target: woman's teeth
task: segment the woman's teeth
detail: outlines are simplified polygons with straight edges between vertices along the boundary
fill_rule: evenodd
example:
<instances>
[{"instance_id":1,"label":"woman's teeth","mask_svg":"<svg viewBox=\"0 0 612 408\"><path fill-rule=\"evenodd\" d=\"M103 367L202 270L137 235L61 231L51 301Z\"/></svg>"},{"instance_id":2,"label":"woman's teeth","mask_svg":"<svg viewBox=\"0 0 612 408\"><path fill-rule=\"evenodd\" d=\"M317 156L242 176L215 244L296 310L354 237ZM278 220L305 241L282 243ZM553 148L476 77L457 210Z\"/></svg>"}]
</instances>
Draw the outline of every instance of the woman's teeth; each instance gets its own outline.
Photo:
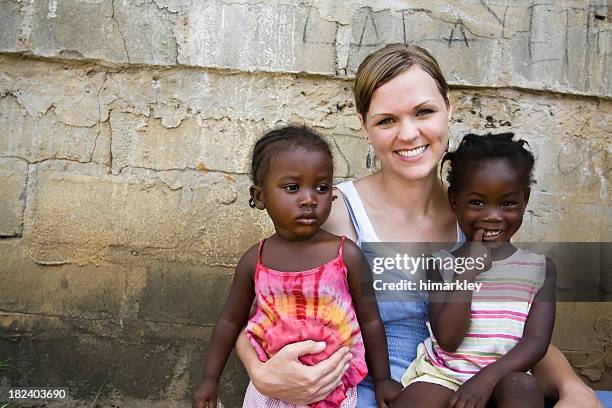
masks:
<instances>
[{"instance_id":1,"label":"woman's teeth","mask_svg":"<svg viewBox=\"0 0 612 408\"><path fill-rule=\"evenodd\" d=\"M495 237L501 234L502 231L500 230L485 230L483 236L486 237L490 238L491 237Z\"/></svg>"},{"instance_id":2,"label":"woman's teeth","mask_svg":"<svg viewBox=\"0 0 612 408\"><path fill-rule=\"evenodd\" d=\"M413 157L417 156L421 154L427 149L428 145L425 145L420 147L412 149L406 150L400 150L396 151L400 156L405 157Z\"/></svg>"}]
</instances>

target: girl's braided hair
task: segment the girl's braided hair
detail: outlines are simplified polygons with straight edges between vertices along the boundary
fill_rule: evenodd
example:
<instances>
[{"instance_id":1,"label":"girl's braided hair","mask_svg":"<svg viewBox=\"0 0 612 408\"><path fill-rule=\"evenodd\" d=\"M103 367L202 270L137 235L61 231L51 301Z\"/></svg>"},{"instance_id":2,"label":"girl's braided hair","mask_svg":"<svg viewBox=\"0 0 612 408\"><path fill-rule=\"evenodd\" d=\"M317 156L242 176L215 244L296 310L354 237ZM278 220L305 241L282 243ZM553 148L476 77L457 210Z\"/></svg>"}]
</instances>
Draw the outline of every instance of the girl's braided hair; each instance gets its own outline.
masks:
<instances>
[{"instance_id":1,"label":"girl's braided hair","mask_svg":"<svg viewBox=\"0 0 612 408\"><path fill-rule=\"evenodd\" d=\"M486 160L503 159L509 160L515 168L521 172L521 182L524 188L528 188L531 184L535 182L533 178L533 171L535 159L532 153L524 147L530 145L523 139L513 140L514 133L507 133L493 134L489 133L484 135L470 134L465 135L457 149L453 152L446 153L442 160L442 168L447 160L451 163L451 167L448 171L447 180L449 184L449 189L457 191L465 175L465 170L469 168L476 163L481 162Z\"/></svg>"},{"instance_id":2,"label":"girl's braided hair","mask_svg":"<svg viewBox=\"0 0 612 408\"><path fill-rule=\"evenodd\" d=\"M311 129L305 126L288 126L270 131L263 135L256 143L253 150L251 165L251 175L253 183L261 186L266 174L270 167L272 159L275 155L281 152L301 147L309 151L320 151L328 155L331 161L333 157L329 146L325 140L317 133Z\"/></svg>"}]
</instances>

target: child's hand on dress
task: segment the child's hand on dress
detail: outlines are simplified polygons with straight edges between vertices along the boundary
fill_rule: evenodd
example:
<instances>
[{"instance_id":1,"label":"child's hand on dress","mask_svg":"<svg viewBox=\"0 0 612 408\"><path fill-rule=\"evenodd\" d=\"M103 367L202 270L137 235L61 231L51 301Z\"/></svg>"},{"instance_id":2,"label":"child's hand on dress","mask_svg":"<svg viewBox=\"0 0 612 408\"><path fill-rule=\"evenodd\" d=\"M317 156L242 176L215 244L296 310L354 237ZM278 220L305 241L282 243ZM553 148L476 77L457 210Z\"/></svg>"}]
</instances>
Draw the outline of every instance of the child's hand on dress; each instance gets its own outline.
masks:
<instances>
[{"instance_id":1,"label":"child's hand on dress","mask_svg":"<svg viewBox=\"0 0 612 408\"><path fill-rule=\"evenodd\" d=\"M389 408L394 400L398 397L404 387L398 382L391 379L376 382L375 387L375 394L378 408Z\"/></svg>"},{"instance_id":2,"label":"child's hand on dress","mask_svg":"<svg viewBox=\"0 0 612 408\"><path fill-rule=\"evenodd\" d=\"M448 408L462 407L485 408L492 395L496 385L497 381L494 377L490 375L483 369L464 383L453 395L450 400Z\"/></svg>"},{"instance_id":3,"label":"child's hand on dress","mask_svg":"<svg viewBox=\"0 0 612 408\"><path fill-rule=\"evenodd\" d=\"M193 393L192 402L192 408L217 408L218 382L214 380L210 379L204 379L198 385L195 389Z\"/></svg>"}]
</instances>

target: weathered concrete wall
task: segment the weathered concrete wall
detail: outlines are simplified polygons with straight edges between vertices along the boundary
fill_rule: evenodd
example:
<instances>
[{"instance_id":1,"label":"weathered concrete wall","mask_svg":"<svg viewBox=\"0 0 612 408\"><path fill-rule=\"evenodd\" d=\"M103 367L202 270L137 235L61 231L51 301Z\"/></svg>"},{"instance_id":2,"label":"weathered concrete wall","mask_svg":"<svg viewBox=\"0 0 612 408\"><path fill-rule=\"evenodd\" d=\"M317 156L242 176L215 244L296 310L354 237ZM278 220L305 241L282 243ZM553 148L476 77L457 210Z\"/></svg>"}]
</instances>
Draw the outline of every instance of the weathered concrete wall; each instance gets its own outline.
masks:
<instances>
[{"instance_id":1,"label":"weathered concrete wall","mask_svg":"<svg viewBox=\"0 0 612 408\"><path fill-rule=\"evenodd\" d=\"M610 204L612 96L610 81L610 10L605 1L561 1L550 4L527 1L482 0L449 2L283 1L95 0L1 0L0 5L0 189L0 359L11 358L18 369L3 372L2 383L68 386L77 400L92 401L101 386L103 403L127 406L184 406L192 384L200 374L207 341L231 279L232 268L245 249L272 230L264 214L248 207L248 155L255 140L269 127L292 122L314 125L333 145L337 179L364 176L365 143L354 114L350 79L363 56L390 41L414 42L428 47L440 61L452 85L454 140L467 131L515 131L530 142L538 158L536 177L529 210L519 238L530 241L612 241ZM560 304L554 341L595 388L612 388L610 345L612 309L608 303ZM246 374L234 358L225 373L222 399L228 407L239 406Z\"/></svg>"},{"instance_id":2,"label":"weathered concrete wall","mask_svg":"<svg viewBox=\"0 0 612 408\"><path fill-rule=\"evenodd\" d=\"M204 2L187 0L50 0L46 1L5 1L1 2L3 34L0 46L4 52L26 52L41 56L79 59L88 58L111 62L153 65L185 65L201 67L217 67L251 71L288 72L304 72L331 75L352 75L365 55L389 42L418 42L436 54L447 71L449 80L463 84L491 86L516 86L592 95L612 95L609 60L611 35L608 29L608 9L606 0L569 0L554 2L492 0L436 1L377 1L357 0L342 2L318 0L301 2L288 0L253 2L241 0L213 0Z\"/></svg>"}]
</instances>

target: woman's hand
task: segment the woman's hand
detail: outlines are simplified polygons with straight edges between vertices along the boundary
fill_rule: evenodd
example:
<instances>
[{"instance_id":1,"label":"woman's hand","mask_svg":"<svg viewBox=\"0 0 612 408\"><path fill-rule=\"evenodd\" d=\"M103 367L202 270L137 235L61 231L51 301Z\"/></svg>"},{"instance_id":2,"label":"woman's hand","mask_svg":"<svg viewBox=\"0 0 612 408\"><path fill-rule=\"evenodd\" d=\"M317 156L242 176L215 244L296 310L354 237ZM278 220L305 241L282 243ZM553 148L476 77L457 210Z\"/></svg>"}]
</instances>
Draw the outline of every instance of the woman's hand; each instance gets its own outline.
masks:
<instances>
[{"instance_id":1,"label":"woman's hand","mask_svg":"<svg viewBox=\"0 0 612 408\"><path fill-rule=\"evenodd\" d=\"M303 341L304 342L294 343L286 346L270 359L255 370L251 379L258 390L268 396L279 399L298 405L306 405L322 400L340 384L340 380L348 368L351 356L348 348L344 347L338 350L327 359L314 366L305 366L297 359L302 355L319 353L325 349L325 342Z\"/></svg>"},{"instance_id":2,"label":"woman's hand","mask_svg":"<svg viewBox=\"0 0 612 408\"><path fill-rule=\"evenodd\" d=\"M375 394L378 408L389 408L394 400L398 397L404 387L398 382L391 379L382 381L375 383Z\"/></svg>"},{"instance_id":3,"label":"woman's hand","mask_svg":"<svg viewBox=\"0 0 612 408\"><path fill-rule=\"evenodd\" d=\"M594 391L589 387L585 385L582 381L578 381L567 384L564 384L559 390L559 400L554 406L554 408L572 408L576 407L587 408L604 408Z\"/></svg>"},{"instance_id":4,"label":"woman's hand","mask_svg":"<svg viewBox=\"0 0 612 408\"><path fill-rule=\"evenodd\" d=\"M241 333L236 344L237 351L246 368L253 383L260 392L270 397L280 399L298 405L307 405L322 400L338 386L342 377L348 368L351 355L348 348L344 347L339 349L327 359L314 366L305 366L297 359L302 355L319 353L325 349L325 342L316 342L309 340L287 345L269 360L264 363L260 361L245 335Z\"/></svg>"}]
</instances>

